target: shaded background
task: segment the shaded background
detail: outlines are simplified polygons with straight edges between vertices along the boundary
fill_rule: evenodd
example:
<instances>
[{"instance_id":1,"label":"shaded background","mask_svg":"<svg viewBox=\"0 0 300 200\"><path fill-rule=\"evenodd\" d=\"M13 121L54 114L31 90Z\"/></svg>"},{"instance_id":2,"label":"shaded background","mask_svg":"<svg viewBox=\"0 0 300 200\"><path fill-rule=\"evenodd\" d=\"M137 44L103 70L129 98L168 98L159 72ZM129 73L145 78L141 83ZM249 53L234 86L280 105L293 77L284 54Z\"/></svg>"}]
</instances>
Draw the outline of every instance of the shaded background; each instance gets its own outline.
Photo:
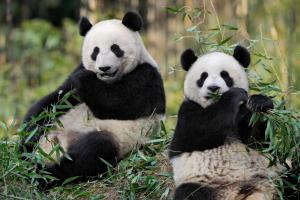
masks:
<instances>
[{"instance_id":1,"label":"shaded background","mask_svg":"<svg viewBox=\"0 0 300 200\"><path fill-rule=\"evenodd\" d=\"M2 0L0 5L0 120L8 124L15 119L18 125L26 111L31 104L57 87L80 62L80 56L82 39L79 35L77 25L80 16L88 16L92 22L113 18L121 18L127 10L138 10L145 21L145 25L142 35L148 49L159 64L165 83L168 105L167 120L170 119L170 128L173 128L176 113L183 98L182 89L184 73L180 69L179 60L181 52L188 47L198 48L196 43L189 37L185 30L192 26L191 20L175 14L176 10L168 9L185 5L191 8L201 7L208 12L199 18L199 28L206 31L213 30L217 27L221 28L220 24L227 24L238 28L234 33L226 32L221 36L225 38L229 35L227 43L233 44L238 42L247 46L253 42L258 44L251 49L254 65L261 57L269 61L265 65L271 65L276 71L280 88L286 91L291 107L300 108L299 92L300 84L300 47L299 43L300 39L299 23L300 17L300 0L229 0L225 1L211 0L121 0ZM265 78L270 80L274 77L265 75Z\"/></svg>"}]
</instances>

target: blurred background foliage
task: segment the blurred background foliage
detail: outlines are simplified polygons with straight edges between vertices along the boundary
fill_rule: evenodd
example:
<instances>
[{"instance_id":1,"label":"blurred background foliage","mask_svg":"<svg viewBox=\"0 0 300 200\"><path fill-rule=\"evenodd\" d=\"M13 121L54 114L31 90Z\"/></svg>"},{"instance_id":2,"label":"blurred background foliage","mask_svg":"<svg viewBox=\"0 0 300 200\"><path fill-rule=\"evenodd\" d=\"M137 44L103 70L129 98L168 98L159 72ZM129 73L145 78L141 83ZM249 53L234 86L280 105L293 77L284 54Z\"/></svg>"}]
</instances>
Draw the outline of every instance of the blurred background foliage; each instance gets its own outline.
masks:
<instances>
[{"instance_id":1,"label":"blurred background foliage","mask_svg":"<svg viewBox=\"0 0 300 200\"><path fill-rule=\"evenodd\" d=\"M300 107L299 95L300 81L299 77L300 65L299 57L300 53L300 46L297 41L300 41L299 19L300 0L268 0L264 1L256 0L230 0L226 1L208 0L172 0L166 1L144 0L63 0L6 0L0 2L0 120L8 124L16 118L16 123L20 124L22 117L31 104L57 87L80 62L81 47L82 39L78 33L77 22L81 16L87 16L94 22L110 18L121 18L127 10L138 10L145 21L145 28L141 33L150 52L158 62L164 78L168 101L168 116L172 129L179 104L183 100L182 87L184 74L181 70L179 59L181 52L188 47L198 49L200 53L216 49L225 50L231 44L240 43L250 48L253 59L251 66L267 81L276 78L282 91L282 95L288 97L289 105L296 109ZM274 69L274 73L270 75L261 69L255 69L255 65L260 62ZM189 8L201 8L201 12L196 16L193 9L185 9L185 16L181 15L179 10L184 4ZM215 42L215 46L210 41Z\"/></svg>"}]
</instances>

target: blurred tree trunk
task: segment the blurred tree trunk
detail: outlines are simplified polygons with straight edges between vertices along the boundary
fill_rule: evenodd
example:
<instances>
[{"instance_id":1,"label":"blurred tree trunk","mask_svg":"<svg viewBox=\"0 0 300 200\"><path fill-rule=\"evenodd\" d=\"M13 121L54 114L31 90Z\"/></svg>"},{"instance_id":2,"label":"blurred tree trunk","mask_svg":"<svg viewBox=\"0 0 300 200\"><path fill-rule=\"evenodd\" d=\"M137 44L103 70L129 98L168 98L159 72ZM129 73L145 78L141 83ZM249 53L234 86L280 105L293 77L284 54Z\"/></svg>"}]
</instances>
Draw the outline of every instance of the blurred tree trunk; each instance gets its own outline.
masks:
<instances>
[{"instance_id":1,"label":"blurred tree trunk","mask_svg":"<svg viewBox=\"0 0 300 200\"><path fill-rule=\"evenodd\" d=\"M122 3L124 12L128 10L128 9L132 7L132 3L131 0L122 0Z\"/></svg>"},{"instance_id":2,"label":"blurred tree trunk","mask_svg":"<svg viewBox=\"0 0 300 200\"><path fill-rule=\"evenodd\" d=\"M6 0L6 25L7 23L6 29L5 42L6 40L5 49L6 53L5 60L6 62L10 62L11 58L11 47L10 49L11 43L11 37L12 23L11 6L11 0Z\"/></svg>"},{"instance_id":3,"label":"blurred tree trunk","mask_svg":"<svg viewBox=\"0 0 300 200\"><path fill-rule=\"evenodd\" d=\"M21 17L20 21L21 21L25 20L29 18L30 14L29 4L25 3L24 2L23 0L20 6L21 8Z\"/></svg>"},{"instance_id":4,"label":"blurred tree trunk","mask_svg":"<svg viewBox=\"0 0 300 200\"><path fill-rule=\"evenodd\" d=\"M139 0L138 10L142 18L144 23L143 26L143 28L146 32L148 28L148 22L147 18L148 14L148 0Z\"/></svg>"},{"instance_id":5,"label":"blurred tree trunk","mask_svg":"<svg viewBox=\"0 0 300 200\"><path fill-rule=\"evenodd\" d=\"M292 58L294 47L294 39L293 41L295 31L297 24L296 18L297 14L296 6L297 2L296 0L291 0L290 3L289 8L290 6L289 12L290 10L289 15L287 19L287 23L289 28L288 31L287 42L286 47L287 45L287 51L286 55L288 55L287 58L287 69L288 75L287 79L288 86L294 85L292 84L293 80L292 76L293 72L293 62Z\"/></svg>"},{"instance_id":6,"label":"blurred tree trunk","mask_svg":"<svg viewBox=\"0 0 300 200\"><path fill-rule=\"evenodd\" d=\"M241 0L237 6L236 9L236 14L239 18L239 33L241 38L240 39L244 41L249 38L248 29L248 0Z\"/></svg>"},{"instance_id":7,"label":"blurred tree trunk","mask_svg":"<svg viewBox=\"0 0 300 200\"><path fill-rule=\"evenodd\" d=\"M88 8L89 1L87 0L81 0L80 3L80 16L87 16Z\"/></svg>"},{"instance_id":8,"label":"blurred tree trunk","mask_svg":"<svg viewBox=\"0 0 300 200\"><path fill-rule=\"evenodd\" d=\"M5 38L6 44L5 43L6 55L6 62L9 63L10 67L10 80L13 86L12 88L13 88L12 94L16 94L18 92L17 75L17 69L13 58L12 51L12 46L13 46L11 38L12 30L12 7L12 1L10 0L6 0L6 24L7 22L6 30L6 34ZM13 98L13 104L16 105L15 110L16 113L20 112L19 111L19 106L17 98Z\"/></svg>"},{"instance_id":9,"label":"blurred tree trunk","mask_svg":"<svg viewBox=\"0 0 300 200\"><path fill-rule=\"evenodd\" d=\"M12 48L13 46L11 38L12 30L12 19L11 8L12 4L11 0L6 0L6 24L5 43L5 61L11 65L10 68L10 78L12 83L15 84L16 84L17 80L17 74L16 76L17 70L14 61L12 53L13 53Z\"/></svg>"},{"instance_id":10,"label":"blurred tree trunk","mask_svg":"<svg viewBox=\"0 0 300 200\"><path fill-rule=\"evenodd\" d=\"M81 1L80 6L80 16L84 16L88 17L92 24L96 22L98 20L97 17L100 13L101 7L104 6L104 1L101 0L99 3L99 0L79 0Z\"/></svg>"},{"instance_id":11,"label":"blurred tree trunk","mask_svg":"<svg viewBox=\"0 0 300 200\"><path fill-rule=\"evenodd\" d=\"M192 9L194 8L193 1L194 0L185 0L185 5ZM184 21L184 22L185 27L189 27L193 24L192 23L188 17L186 17Z\"/></svg>"},{"instance_id":12,"label":"blurred tree trunk","mask_svg":"<svg viewBox=\"0 0 300 200\"><path fill-rule=\"evenodd\" d=\"M268 17L267 18L270 32L272 40L278 42L278 46L275 50L277 53L279 60L279 64L280 80L278 80L280 85L280 87L288 96L288 93L287 93L289 85L288 80L288 66L286 62L287 61L285 56L284 53L288 51L286 51L286 47L287 41L286 43L284 39L281 39L279 29L280 31L280 27L277 27L278 25L271 14L272 13L268 4L264 3L263 6L264 6L264 10L267 14ZM289 98L290 97L286 96L284 98L289 99Z\"/></svg>"},{"instance_id":13,"label":"blurred tree trunk","mask_svg":"<svg viewBox=\"0 0 300 200\"><path fill-rule=\"evenodd\" d=\"M169 13L167 12L165 12L165 16L164 16L165 18L164 23L165 21L165 26L164 37L166 50L165 51L165 61L164 65L167 67L164 67L165 71L164 72L164 77L166 81L168 77L168 64L170 63L169 60L169 50L168 50L170 47L168 38L170 34L169 29L169 22L168 24Z\"/></svg>"},{"instance_id":14,"label":"blurred tree trunk","mask_svg":"<svg viewBox=\"0 0 300 200\"><path fill-rule=\"evenodd\" d=\"M120 4L118 0L101 0L103 3L105 7L105 12L104 12L101 14L106 13L110 15L110 18L114 18L116 17L115 15L118 10Z\"/></svg>"}]
</instances>

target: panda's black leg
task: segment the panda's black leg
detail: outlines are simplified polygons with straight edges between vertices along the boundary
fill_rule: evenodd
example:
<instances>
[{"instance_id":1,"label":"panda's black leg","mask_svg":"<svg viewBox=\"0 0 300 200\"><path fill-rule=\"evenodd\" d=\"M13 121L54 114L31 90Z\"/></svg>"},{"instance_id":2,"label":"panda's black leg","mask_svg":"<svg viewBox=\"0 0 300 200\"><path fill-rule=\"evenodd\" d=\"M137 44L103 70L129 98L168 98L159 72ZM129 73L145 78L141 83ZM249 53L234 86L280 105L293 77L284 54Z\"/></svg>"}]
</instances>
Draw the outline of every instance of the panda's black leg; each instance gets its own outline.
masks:
<instances>
[{"instance_id":1,"label":"panda's black leg","mask_svg":"<svg viewBox=\"0 0 300 200\"><path fill-rule=\"evenodd\" d=\"M177 200L215 200L216 198L216 192L214 188L208 186L204 186L200 184L192 183L185 183L176 188L174 199Z\"/></svg>"},{"instance_id":2,"label":"panda's black leg","mask_svg":"<svg viewBox=\"0 0 300 200\"><path fill-rule=\"evenodd\" d=\"M71 177L79 176L82 177L95 176L102 173L106 172L108 168L107 164L103 160L110 164L114 167L117 163L118 149L110 133L103 131L99 132L95 131L84 135L68 148L67 153L72 159L65 157L61 159L59 164L50 165L43 170L50 172L52 176L60 180L57 181L53 181L50 183L45 183L42 179L40 182L42 187L47 189L52 186L61 184L65 180Z\"/></svg>"}]
</instances>

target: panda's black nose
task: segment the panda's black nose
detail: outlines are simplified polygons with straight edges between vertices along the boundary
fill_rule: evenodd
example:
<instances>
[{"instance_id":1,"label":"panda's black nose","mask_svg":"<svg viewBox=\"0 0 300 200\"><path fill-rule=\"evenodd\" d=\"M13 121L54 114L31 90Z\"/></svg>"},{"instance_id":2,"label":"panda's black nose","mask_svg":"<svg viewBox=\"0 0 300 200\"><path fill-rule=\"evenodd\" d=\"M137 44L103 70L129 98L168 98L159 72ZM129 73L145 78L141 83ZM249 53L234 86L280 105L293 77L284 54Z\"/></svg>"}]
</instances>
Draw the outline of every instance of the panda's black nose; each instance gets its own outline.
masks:
<instances>
[{"instance_id":1,"label":"panda's black nose","mask_svg":"<svg viewBox=\"0 0 300 200\"><path fill-rule=\"evenodd\" d=\"M111 67L107 66L103 67L99 67L99 70L104 72L108 71Z\"/></svg>"},{"instance_id":2,"label":"panda's black nose","mask_svg":"<svg viewBox=\"0 0 300 200\"><path fill-rule=\"evenodd\" d=\"M221 88L218 86L209 86L208 88L211 92L215 92Z\"/></svg>"}]
</instances>

